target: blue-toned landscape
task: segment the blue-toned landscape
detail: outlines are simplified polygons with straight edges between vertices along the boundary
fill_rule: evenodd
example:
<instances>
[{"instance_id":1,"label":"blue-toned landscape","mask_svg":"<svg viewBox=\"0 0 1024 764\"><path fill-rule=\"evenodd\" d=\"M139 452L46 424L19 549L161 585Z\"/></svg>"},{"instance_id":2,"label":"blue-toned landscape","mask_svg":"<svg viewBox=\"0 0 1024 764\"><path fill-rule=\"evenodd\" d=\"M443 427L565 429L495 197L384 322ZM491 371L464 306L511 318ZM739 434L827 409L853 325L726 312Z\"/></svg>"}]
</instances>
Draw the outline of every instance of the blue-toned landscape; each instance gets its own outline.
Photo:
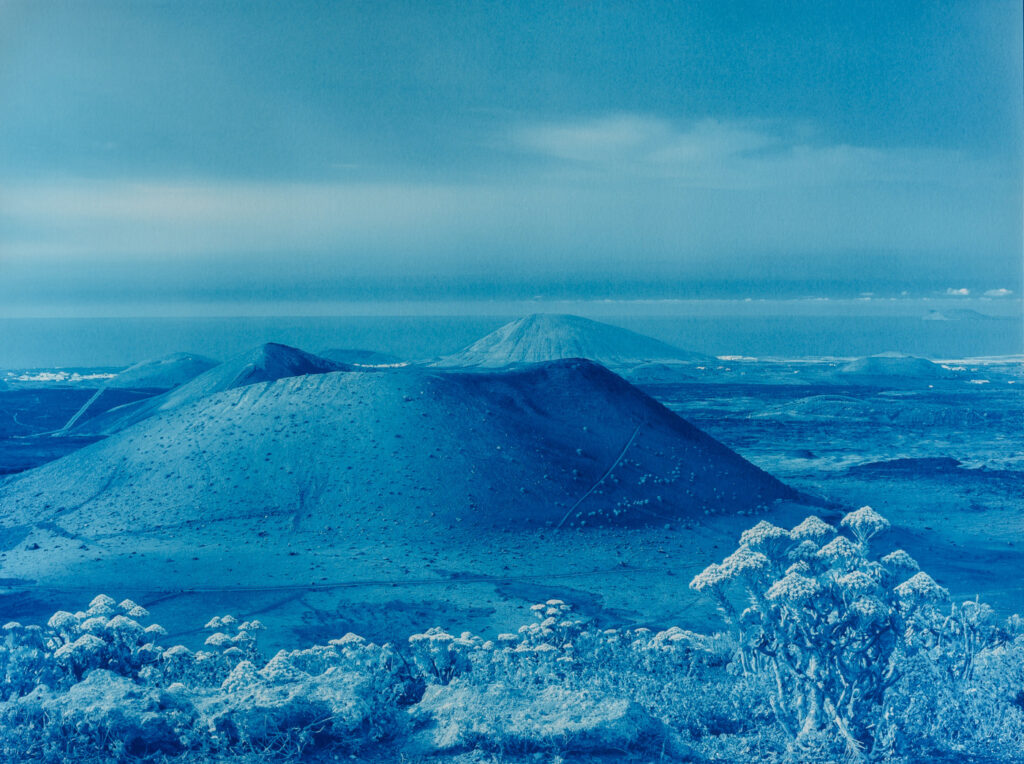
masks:
<instances>
[{"instance_id":1,"label":"blue-toned landscape","mask_svg":"<svg viewBox=\"0 0 1024 764\"><path fill-rule=\"evenodd\" d=\"M575 315L537 314L515 320L453 352L416 360L369 349L323 348L319 355L268 342L219 363L199 353L178 353L128 367L7 370L0 395L7 427L1 442L4 589L7 745L36 755L190 759L355 755L368 760L561 757L606 761L886 758L1016 759L1024 726L1024 648L1013 613L1022 611L1021 489L1024 484L1024 368L1019 355L937 361L893 352L851 359L711 356ZM381 332L418 327L426 343L436 321L374 321Z\"/></svg>"},{"instance_id":2,"label":"blue-toned landscape","mask_svg":"<svg viewBox=\"0 0 1024 764\"><path fill-rule=\"evenodd\" d=\"M418 764L678 762L1024 762L1024 337L1022 21L1019 3L763 3L64 2L0 3L0 712L0 762L353 762Z\"/></svg>"}]
</instances>

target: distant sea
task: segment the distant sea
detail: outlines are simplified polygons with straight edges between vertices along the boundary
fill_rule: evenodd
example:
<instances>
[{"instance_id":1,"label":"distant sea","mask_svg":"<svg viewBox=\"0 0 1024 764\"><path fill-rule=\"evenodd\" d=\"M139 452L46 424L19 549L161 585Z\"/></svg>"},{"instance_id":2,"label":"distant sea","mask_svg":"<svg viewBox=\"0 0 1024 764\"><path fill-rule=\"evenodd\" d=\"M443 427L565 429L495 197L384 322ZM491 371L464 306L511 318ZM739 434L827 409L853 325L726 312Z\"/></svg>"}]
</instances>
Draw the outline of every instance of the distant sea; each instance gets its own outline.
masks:
<instances>
[{"instance_id":1,"label":"distant sea","mask_svg":"<svg viewBox=\"0 0 1024 764\"><path fill-rule=\"evenodd\" d=\"M424 359L455 351L517 316L409 316L193 318L0 318L0 369L119 366L177 351L190 351L222 359L264 342L275 341L315 352L328 348L361 348L385 351L407 359ZM794 358L824 356L847 357L894 351L941 359L1024 354L1024 328L1019 317L982 320L928 321L918 316L635 316L602 314L599 319L638 331L678 346L707 354Z\"/></svg>"}]
</instances>

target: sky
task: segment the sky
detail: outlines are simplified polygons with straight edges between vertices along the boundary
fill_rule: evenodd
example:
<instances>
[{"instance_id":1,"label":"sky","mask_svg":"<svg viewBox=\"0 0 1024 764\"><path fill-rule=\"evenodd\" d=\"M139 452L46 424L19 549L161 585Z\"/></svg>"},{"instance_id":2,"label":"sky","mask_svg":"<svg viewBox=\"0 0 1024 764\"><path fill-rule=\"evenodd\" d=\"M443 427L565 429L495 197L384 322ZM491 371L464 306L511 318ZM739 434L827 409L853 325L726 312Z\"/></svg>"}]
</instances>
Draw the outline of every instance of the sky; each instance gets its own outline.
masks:
<instances>
[{"instance_id":1,"label":"sky","mask_svg":"<svg viewBox=\"0 0 1024 764\"><path fill-rule=\"evenodd\" d=\"M999 0L847 2L469 2L304 2L0 0L0 313L106 315L125 305L173 306L174 313L337 301L759 299L933 296L1018 301L1022 290L1022 14L1020 2Z\"/></svg>"}]
</instances>

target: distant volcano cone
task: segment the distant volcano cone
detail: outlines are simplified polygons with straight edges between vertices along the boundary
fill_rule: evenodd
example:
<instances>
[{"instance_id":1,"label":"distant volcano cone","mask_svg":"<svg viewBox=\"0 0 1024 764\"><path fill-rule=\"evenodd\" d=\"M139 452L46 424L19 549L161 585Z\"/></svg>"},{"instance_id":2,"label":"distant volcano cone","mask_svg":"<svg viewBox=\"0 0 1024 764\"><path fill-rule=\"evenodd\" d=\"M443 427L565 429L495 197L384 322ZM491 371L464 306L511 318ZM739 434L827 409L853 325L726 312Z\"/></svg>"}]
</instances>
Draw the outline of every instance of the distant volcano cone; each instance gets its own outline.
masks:
<instances>
[{"instance_id":1,"label":"distant volcano cone","mask_svg":"<svg viewBox=\"0 0 1024 764\"><path fill-rule=\"evenodd\" d=\"M469 367L498 368L521 363L532 363L571 358L584 358L609 366L626 366L655 361L699 360L705 357L646 336L615 326L572 315L534 314L506 324L457 353L440 359L435 365L447 367Z\"/></svg>"}]
</instances>

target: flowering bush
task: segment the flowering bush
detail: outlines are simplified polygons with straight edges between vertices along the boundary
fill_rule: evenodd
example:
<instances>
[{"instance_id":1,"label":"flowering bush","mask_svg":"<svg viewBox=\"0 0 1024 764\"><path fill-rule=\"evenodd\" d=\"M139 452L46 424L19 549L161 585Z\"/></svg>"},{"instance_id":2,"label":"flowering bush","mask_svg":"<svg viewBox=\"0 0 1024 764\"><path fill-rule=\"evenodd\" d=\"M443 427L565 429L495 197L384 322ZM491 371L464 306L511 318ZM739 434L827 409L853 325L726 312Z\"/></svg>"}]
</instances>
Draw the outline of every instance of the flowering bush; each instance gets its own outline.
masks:
<instances>
[{"instance_id":1,"label":"flowering bush","mask_svg":"<svg viewBox=\"0 0 1024 764\"><path fill-rule=\"evenodd\" d=\"M730 629L708 636L677 628L604 629L555 598L532 607L533 621L492 639L434 628L412 635L404 645L377 645L351 633L323 644L263 657L257 641L263 624L223 615L209 620L201 649L161 645L166 633L136 603L97 596L83 612L58 612L43 626L6 624L0 643L0 760L48 762L286 760L316 752L353 756L368 752L379 760L449 755L580 757L585 759L815 761L1024 760L1024 620L1015 617L1000 625L991 609L976 601L958 604L902 550L875 556L871 547L889 523L865 507L846 516L838 529L813 516L788 531L763 521L742 534L737 550L696 577L690 586L717 601Z\"/></svg>"},{"instance_id":2,"label":"flowering bush","mask_svg":"<svg viewBox=\"0 0 1024 764\"><path fill-rule=\"evenodd\" d=\"M849 537L814 516L787 531L764 521L742 534L738 550L692 579L691 588L715 598L737 642L737 658L743 672L761 677L772 687L771 704L775 718L790 740L790 750L801 756L876 758L894 753L899 736L894 724L896 702L923 673L933 674L954 692L972 681L980 655L990 659L992 649L1005 643L1008 633L995 625L991 609L974 602L950 606L948 593L923 571L907 553L899 549L875 561L871 553L871 542L889 527L889 522L868 506L846 515L840 524Z\"/></svg>"},{"instance_id":3,"label":"flowering bush","mask_svg":"<svg viewBox=\"0 0 1024 764\"><path fill-rule=\"evenodd\" d=\"M378 646L352 634L310 649L279 653L267 661L260 656L256 640L263 624L223 615L210 621L204 650L192 651L180 645L165 648L156 641L167 632L157 625L144 626L137 620L149 616L144 609L127 600L119 604L100 594L82 613L56 612L45 628L8 623L0 653L3 680L0 684L0 751L6 760L105 761L162 756L230 754L286 757L320 745L353 751L393 734L410 678L403 661L389 645Z\"/></svg>"}]
</instances>

